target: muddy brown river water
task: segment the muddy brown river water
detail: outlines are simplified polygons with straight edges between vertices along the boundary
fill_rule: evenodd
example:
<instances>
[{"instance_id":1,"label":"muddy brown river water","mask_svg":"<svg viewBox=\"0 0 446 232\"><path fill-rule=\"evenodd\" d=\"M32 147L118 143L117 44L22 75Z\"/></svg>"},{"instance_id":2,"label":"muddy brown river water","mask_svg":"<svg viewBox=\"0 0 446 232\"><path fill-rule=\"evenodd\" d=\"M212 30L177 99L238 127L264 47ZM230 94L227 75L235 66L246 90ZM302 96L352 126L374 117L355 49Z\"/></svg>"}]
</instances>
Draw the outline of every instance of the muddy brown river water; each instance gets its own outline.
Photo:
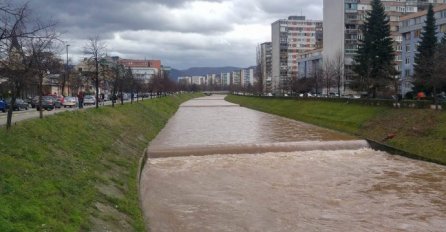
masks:
<instances>
[{"instance_id":1,"label":"muddy brown river water","mask_svg":"<svg viewBox=\"0 0 446 232\"><path fill-rule=\"evenodd\" d=\"M391 155L370 149L365 142L343 134L275 116L247 109L224 101L222 96L212 96L190 101L182 105L177 113L149 147L150 157L143 171L141 182L141 197L146 222L151 231L288 231L446 231L446 167Z\"/></svg>"}]
</instances>

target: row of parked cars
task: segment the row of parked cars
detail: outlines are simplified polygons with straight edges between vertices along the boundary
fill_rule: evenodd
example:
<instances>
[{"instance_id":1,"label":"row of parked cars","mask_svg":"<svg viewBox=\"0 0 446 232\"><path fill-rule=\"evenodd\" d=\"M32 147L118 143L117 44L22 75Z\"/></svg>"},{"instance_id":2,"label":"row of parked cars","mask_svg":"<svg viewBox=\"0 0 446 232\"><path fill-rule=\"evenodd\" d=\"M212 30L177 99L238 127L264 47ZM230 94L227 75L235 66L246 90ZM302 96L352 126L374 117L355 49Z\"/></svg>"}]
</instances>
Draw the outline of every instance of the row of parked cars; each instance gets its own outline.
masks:
<instances>
[{"instance_id":1,"label":"row of parked cars","mask_svg":"<svg viewBox=\"0 0 446 232\"><path fill-rule=\"evenodd\" d=\"M16 111L24 110L28 110L29 107L34 108L39 111L41 108L45 110L52 110L57 108L68 107L77 107L78 103L77 97L67 96L67 97L51 95L42 96L42 102L40 106L39 101L39 96L34 96L36 97L25 99L17 98L12 110L18 110ZM10 105L11 99L7 99L3 100L0 99L0 111L5 112L9 109Z\"/></svg>"},{"instance_id":2,"label":"row of parked cars","mask_svg":"<svg viewBox=\"0 0 446 232\"><path fill-rule=\"evenodd\" d=\"M25 101L22 99L16 99L16 101L13 107L13 110L28 110L29 104ZM5 100L0 100L0 111L2 112L6 112L10 105L11 99L7 99Z\"/></svg>"},{"instance_id":3,"label":"row of parked cars","mask_svg":"<svg viewBox=\"0 0 446 232\"><path fill-rule=\"evenodd\" d=\"M39 96L34 97L25 99L17 98L14 106L14 110L28 110L29 107L36 108L39 112L40 108L47 110L51 110L64 107L78 107L78 98L73 96L68 96L66 97L54 95L47 95L42 97L42 102L39 106ZM83 105L95 105L97 101L95 95L84 95ZM2 100L0 97L0 112L6 112L9 107L11 99ZM111 96L113 95L104 95L104 101L111 100L116 100L120 99L120 95ZM123 100L129 100L131 95L132 94L124 93L122 96ZM147 96L143 95L140 97L148 97L151 95L147 94ZM133 97L138 97L135 93ZM102 101L101 97L98 101Z\"/></svg>"}]
</instances>

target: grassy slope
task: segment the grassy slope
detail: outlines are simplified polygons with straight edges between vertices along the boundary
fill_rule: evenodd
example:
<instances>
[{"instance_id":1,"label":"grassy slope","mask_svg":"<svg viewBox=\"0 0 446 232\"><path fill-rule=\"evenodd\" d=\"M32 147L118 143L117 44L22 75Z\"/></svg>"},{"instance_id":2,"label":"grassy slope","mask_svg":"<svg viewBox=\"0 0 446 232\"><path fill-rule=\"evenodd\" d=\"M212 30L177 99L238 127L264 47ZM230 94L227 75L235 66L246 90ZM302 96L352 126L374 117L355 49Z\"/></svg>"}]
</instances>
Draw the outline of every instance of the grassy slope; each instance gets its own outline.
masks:
<instances>
[{"instance_id":1,"label":"grassy slope","mask_svg":"<svg viewBox=\"0 0 446 232\"><path fill-rule=\"evenodd\" d=\"M349 104L332 102L312 101L299 101L291 99L283 99L251 97L231 96L225 98L229 101L240 104L243 106L266 112L275 114L290 118L341 131L383 142L409 152L445 163L446 163L446 112L437 112L429 110L409 109L394 109L383 107L373 107L361 105ZM395 138L385 141L383 140L390 134L394 134Z\"/></svg>"},{"instance_id":2,"label":"grassy slope","mask_svg":"<svg viewBox=\"0 0 446 232\"><path fill-rule=\"evenodd\" d=\"M8 134L4 129L0 129L0 231L83 231L112 229L130 231L143 231L144 227L139 206L136 179L138 160L150 140L155 137L175 111L180 103L190 98L194 95L182 95L114 107L104 107L99 109L61 113L51 117L19 123Z\"/></svg>"}]
</instances>

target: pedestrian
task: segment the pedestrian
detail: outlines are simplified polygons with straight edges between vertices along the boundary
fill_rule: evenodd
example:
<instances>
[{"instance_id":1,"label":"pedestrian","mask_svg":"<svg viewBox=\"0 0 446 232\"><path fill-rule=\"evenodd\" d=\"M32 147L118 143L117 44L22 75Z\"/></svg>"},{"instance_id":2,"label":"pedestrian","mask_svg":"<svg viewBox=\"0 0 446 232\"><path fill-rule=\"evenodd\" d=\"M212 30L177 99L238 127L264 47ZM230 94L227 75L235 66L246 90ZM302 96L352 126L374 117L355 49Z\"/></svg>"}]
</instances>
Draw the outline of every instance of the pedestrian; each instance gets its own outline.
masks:
<instances>
[{"instance_id":1,"label":"pedestrian","mask_svg":"<svg viewBox=\"0 0 446 232\"><path fill-rule=\"evenodd\" d=\"M105 94L103 93L101 93L100 96L102 103L102 105L105 105Z\"/></svg>"},{"instance_id":2,"label":"pedestrian","mask_svg":"<svg viewBox=\"0 0 446 232\"><path fill-rule=\"evenodd\" d=\"M77 96L78 98L78 105L79 109L82 109L83 107L84 97L84 93L81 91L80 91Z\"/></svg>"}]
</instances>

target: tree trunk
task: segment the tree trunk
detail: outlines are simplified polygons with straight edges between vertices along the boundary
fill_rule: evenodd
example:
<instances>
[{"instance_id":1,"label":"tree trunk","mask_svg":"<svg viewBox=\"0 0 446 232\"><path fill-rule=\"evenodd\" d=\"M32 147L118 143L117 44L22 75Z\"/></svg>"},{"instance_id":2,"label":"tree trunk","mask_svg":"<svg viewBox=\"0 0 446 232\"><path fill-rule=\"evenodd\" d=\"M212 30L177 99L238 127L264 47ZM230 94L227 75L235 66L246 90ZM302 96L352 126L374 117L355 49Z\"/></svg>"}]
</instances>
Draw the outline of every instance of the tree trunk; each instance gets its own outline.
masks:
<instances>
[{"instance_id":1,"label":"tree trunk","mask_svg":"<svg viewBox=\"0 0 446 232\"><path fill-rule=\"evenodd\" d=\"M66 96L64 91L65 89L67 77L66 78L67 74L66 72L64 76L65 77L63 77L61 86L62 92L62 96L66 97L64 96Z\"/></svg>"},{"instance_id":2,"label":"tree trunk","mask_svg":"<svg viewBox=\"0 0 446 232\"><path fill-rule=\"evenodd\" d=\"M123 92L121 89L120 94L121 98L120 96L121 101L121 105L125 104L124 103L123 100L124 102L123 97Z\"/></svg>"},{"instance_id":3,"label":"tree trunk","mask_svg":"<svg viewBox=\"0 0 446 232\"><path fill-rule=\"evenodd\" d=\"M43 75L41 74L39 74L39 104L38 102L39 108L39 118L42 119L43 117L42 101L43 89Z\"/></svg>"},{"instance_id":4,"label":"tree trunk","mask_svg":"<svg viewBox=\"0 0 446 232\"><path fill-rule=\"evenodd\" d=\"M435 82L433 86L434 101L435 109L438 110L439 110L438 101L437 94L437 90Z\"/></svg>"},{"instance_id":5,"label":"tree trunk","mask_svg":"<svg viewBox=\"0 0 446 232\"><path fill-rule=\"evenodd\" d=\"M14 107L16 100L16 94L15 88L12 92L11 100L9 106L7 116L7 120L6 129L9 131L12 125L12 119Z\"/></svg>"},{"instance_id":6,"label":"tree trunk","mask_svg":"<svg viewBox=\"0 0 446 232\"><path fill-rule=\"evenodd\" d=\"M113 88L112 95L112 107L115 107L116 95L116 88Z\"/></svg>"},{"instance_id":7,"label":"tree trunk","mask_svg":"<svg viewBox=\"0 0 446 232\"><path fill-rule=\"evenodd\" d=\"M341 76L338 76L337 86L338 92L338 98L342 97L341 96Z\"/></svg>"}]
</instances>

